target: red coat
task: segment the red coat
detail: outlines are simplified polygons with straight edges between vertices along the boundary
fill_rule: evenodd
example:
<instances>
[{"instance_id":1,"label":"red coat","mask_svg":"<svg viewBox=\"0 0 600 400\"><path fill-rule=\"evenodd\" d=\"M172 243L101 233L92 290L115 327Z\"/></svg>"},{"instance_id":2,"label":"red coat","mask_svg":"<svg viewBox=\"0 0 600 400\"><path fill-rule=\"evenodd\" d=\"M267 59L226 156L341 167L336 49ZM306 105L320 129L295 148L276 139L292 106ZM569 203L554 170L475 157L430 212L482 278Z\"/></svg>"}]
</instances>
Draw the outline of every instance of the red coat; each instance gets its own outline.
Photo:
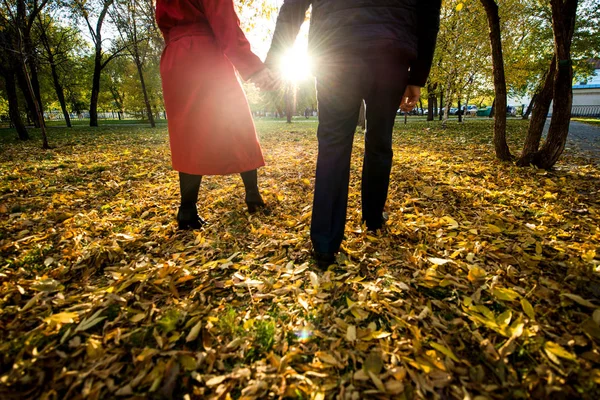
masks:
<instances>
[{"instance_id":1,"label":"red coat","mask_svg":"<svg viewBox=\"0 0 600 400\"><path fill-rule=\"evenodd\" d=\"M235 12L232 0L157 0L156 18L166 42L160 65L165 106L167 114L173 168L180 172L198 175L221 175L248 171L263 166L264 162L248 103L235 73L234 66L243 78L247 79L265 67L259 58L251 52L250 46L239 26L239 20Z\"/></svg>"}]
</instances>

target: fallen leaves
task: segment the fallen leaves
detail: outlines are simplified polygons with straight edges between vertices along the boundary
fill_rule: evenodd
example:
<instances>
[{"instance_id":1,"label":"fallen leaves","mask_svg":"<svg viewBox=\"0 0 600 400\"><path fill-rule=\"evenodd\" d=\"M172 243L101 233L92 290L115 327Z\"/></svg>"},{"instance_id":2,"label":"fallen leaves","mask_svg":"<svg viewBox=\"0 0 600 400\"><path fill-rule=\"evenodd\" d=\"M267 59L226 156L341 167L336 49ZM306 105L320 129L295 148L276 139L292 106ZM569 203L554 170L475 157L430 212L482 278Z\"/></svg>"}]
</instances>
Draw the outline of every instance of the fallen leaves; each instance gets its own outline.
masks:
<instances>
[{"instance_id":1,"label":"fallen leaves","mask_svg":"<svg viewBox=\"0 0 600 400\"><path fill-rule=\"evenodd\" d=\"M352 167L347 231L340 267L324 272L315 268L310 258L309 230L316 145L313 123L284 134L278 122L258 122L268 166L259 173L265 200L274 206L273 216L249 215L244 211L242 183L238 176L206 178L198 208L211 224L199 232L176 232L173 218L178 199L177 175L171 171L165 131L152 132L134 127L101 130L91 139L86 130L69 132L53 139L58 149L44 153L26 143L9 144L0 156L0 392L79 398L145 397L236 398L458 398L552 397L597 398L600 381L600 262L599 169L571 155L553 172L508 167L493 160L486 123L469 121L467 125L424 131L419 123L398 134L387 211L390 219L382 235L362 231L360 209L360 163L363 137L358 136ZM512 129L519 133L523 126L514 122Z\"/></svg>"}]
</instances>

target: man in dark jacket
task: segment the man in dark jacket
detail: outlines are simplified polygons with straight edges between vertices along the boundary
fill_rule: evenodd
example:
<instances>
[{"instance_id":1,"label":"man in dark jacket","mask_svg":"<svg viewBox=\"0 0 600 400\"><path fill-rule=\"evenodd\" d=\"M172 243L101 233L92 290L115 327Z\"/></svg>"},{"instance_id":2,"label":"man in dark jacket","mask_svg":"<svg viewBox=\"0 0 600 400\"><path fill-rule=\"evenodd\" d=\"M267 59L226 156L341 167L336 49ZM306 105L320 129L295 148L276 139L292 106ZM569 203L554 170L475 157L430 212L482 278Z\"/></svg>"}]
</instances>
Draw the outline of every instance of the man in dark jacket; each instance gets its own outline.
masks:
<instances>
[{"instance_id":1,"label":"man in dark jacket","mask_svg":"<svg viewBox=\"0 0 600 400\"><path fill-rule=\"evenodd\" d=\"M352 145L362 100L366 102L367 131L365 137L365 151L362 175L362 218L369 230L376 231L384 225L383 211L387 197L392 161L392 133L398 106L404 111L411 111L416 104L430 71L439 25L441 0L284 0L277 22L272 44L266 62L271 65L279 64L286 50L292 47L310 5L312 10L309 44L309 54L314 58L319 114L318 140L319 144L311 232L315 258L320 267L324 268L334 263L343 239L346 218Z\"/></svg>"}]
</instances>

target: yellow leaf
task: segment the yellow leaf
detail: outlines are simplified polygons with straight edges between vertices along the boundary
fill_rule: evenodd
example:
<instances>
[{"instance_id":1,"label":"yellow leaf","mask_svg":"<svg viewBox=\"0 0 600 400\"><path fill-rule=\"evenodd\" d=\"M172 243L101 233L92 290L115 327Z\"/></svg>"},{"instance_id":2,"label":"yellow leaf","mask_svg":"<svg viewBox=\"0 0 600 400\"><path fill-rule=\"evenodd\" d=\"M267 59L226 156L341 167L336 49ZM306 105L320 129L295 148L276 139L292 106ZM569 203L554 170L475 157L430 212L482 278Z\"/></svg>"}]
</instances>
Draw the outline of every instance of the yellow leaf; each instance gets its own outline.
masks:
<instances>
[{"instance_id":1,"label":"yellow leaf","mask_svg":"<svg viewBox=\"0 0 600 400\"><path fill-rule=\"evenodd\" d=\"M591 373L591 377L592 379L596 384L600 385L600 370L598 369L593 369Z\"/></svg>"},{"instance_id":2,"label":"yellow leaf","mask_svg":"<svg viewBox=\"0 0 600 400\"><path fill-rule=\"evenodd\" d=\"M456 362L460 362L459 361L458 359L450 349L440 344L433 342L429 344L434 348L434 349L447 356L451 359Z\"/></svg>"},{"instance_id":3,"label":"yellow leaf","mask_svg":"<svg viewBox=\"0 0 600 400\"><path fill-rule=\"evenodd\" d=\"M549 356L548 353L561 358L573 361L577 361L576 356L569 352L558 344L551 341L547 341L544 346L544 349Z\"/></svg>"},{"instance_id":4,"label":"yellow leaf","mask_svg":"<svg viewBox=\"0 0 600 400\"><path fill-rule=\"evenodd\" d=\"M468 276L469 281L474 282L485 278L486 276L486 271L482 268L478 266L474 265L472 266L471 266L469 271Z\"/></svg>"},{"instance_id":5,"label":"yellow leaf","mask_svg":"<svg viewBox=\"0 0 600 400\"><path fill-rule=\"evenodd\" d=\"M518 293L511 289L503 288L493 288L492 290L492 294L497 298L500 300L509 301L513 301L520 297L521 297Z\"/></svg>"},{"instance_id":6,"label":"yellow leaf","mask_svg":"<svg viewBox=\"0 0 600 400\"><path fill-rule=\"evenodd\" d=\"M189 355L183 355L179 356L179 363L188 371L192 371L196 370L197 362L195 358Z\"/></svg>"},{"instance_id":7,"label":"yellow leaf","mask_svg":"<svg viewBox=\"0 0 600 400\"><path fill-rule=\"evenodd\" d=\"M358 307L352 307L351 310L352 313L357 320L360 321L367 319L369 316L369 312L362 309Z\"/></svg>"},{"instance_id":8,"label":"yellow leaf","mask_svg":"<svg viewBox=\"0 0 600 400\"><path fill-rule=\"evenodd\" d=\"M593 261L596 256L596 251L594 250L589 250L582 255L582 259L585 261L590 263L593 262Z\"/></svg>"},{"instance_id":9,"label":"yellow leaf","mask_svg":"<svg viewBox=\"0 0 600 400\"><path fill-rule=\"evenodd\" d=\"M307 311L309 311L310 308L308 302L302 297L298 296L298 301L303 308Z\"/></svg>"},{"instance_id":10,"label":"yellow leaf","mask_svg":"<svg viewBox=\"0 0 600 400\"><path fill-rule=\"evenodd\" d=\"M314 395L313 400L324 400L325 398L325 393L323 391L319 391Z\"/></svg>"},{"instance_id":11,"label":"yellow leaf","mask_svg":"<svg viewBox=\"0 0 600 400\"><path fill-rule=\"evenodd\" d=\"M243 325L244 330L248 331L249 330L254 326L255 320L253 319L249 319L245 321Z\"/></svg>"},{"instance_id":12,"label":"yellow leaf","mask_svg":"<svg viewBox=\"0 0 600 400\"><path fill-rule=\"evenodd\" d=\"M536 253L537 255L541 255L542 253L542 245L538 242L536 242Z\"/></svg>"},{"instance_id":13,"label":"yellow leaf","mask_svg":"<svg viewBox=\"0 0 600 400\"><path fill-rule=\"evenodd\" d=\"M316 291L319 287L319 279L316 273L311 271L309 274L310 280L310 281Z\"/></svg>"},{"instance_id":14,"label":"yellow leaf","mask_svg":"<svg viewBox=\"0 0 600 400\"><path fill-rule=\"evenodd\" d=\"M356 326L352 325L349 325L347 329L346 338L348 341L352 342L356 341L357 337L356 330Z\"/></svg>"},{"instance_id":15,"label":"yellow leaf","mask_svg":"<svg viewBox=\"0 0 600 400\"><path fill-rule=\"evenodd\" d=\"M487 224L487 229L493 233L500 233L504 230L503 229L495 225L491 224Z\"/></svg>"},{"instance_id":16,"label":"yellow leaf","mask_svg":"<svg viewBox=\"0 0 600 400\"><path fill-rule=\"evenodd\" d=\"M326 352L319 351L314 354L323 362L327 364L335 366L339 366L340 364L338 360L332 355Z\"/></svg>"},{"instance_id":17,"label":"yellow leaf","mask_svg":"<svg viewBox=\"0 0 600 400\"><path fill-rule=\"evenodd\" d=\"M456 220L449 216L444 216L441 220L448 224L448 226L447 228L451 230L457 229L459 228L459 224Z\"/></svg>"},{"instance_id":18,"label":"yellow leaf","mask_svg":"<svg viewBox=\"0 0 600 400\"><path fill-rule=\"evenodd\" d=\"M456 11L460 12L464 7L464 3L459 3L456 7Z\"/></svg>"},{"instance_id":19,"label":"yellow leaf","mask_svg":"<svg viewBox=\"0 0 600 400\"><path fill-rule=\"evenodd\" d=\"M362 340L368 341L371 340L376 340L385 338L391 336L391 333L382 331L374 331Z\"/></svg>"},{"instance_id":20,"label":"yellow leaf","mask_svg":"<svg viewBox=\"0 0 600 400\"><path fill-rule=\"evenodd\" d=\"M535 313L533 307L530 302L526 299L522 298L520 302L524 312L531 320L535 320Z\"/></svg>"},{"instance_id":21,"label":"yellow leaf","mask_svg":"<svg viewBox=\"0 0 600 400\"><path fill-rule=\"evenodd\" d=\"M49 317L45 318L44 321L49 324L61 324L74 323L76 318L77 318L78 314L73 312L65 312L61 313L55 314Z\"/></svg>"},{"instance_id":22,"label":"yellow leaf","mask_svg":"<svg viewBox=\"0 0 600 400\"><path fill-rule=\"evenodd\" d=\"M496 319L497 324L502 328L506 328L509 325L512 318L512 311L508 310L503 313L499 315Z\"/></svg>"},{"instance_id":23,"label":"yellow leaf","mask_svg":"<svg viewBox=\"0 0 600 400\"><path fill-rule=\"evenodd\" d=\"M87 356L91 359L99 358L103 353L102 342L99 340L92 338L91 338L87 340L86 351Z\"/></svg>"}]
</instances>

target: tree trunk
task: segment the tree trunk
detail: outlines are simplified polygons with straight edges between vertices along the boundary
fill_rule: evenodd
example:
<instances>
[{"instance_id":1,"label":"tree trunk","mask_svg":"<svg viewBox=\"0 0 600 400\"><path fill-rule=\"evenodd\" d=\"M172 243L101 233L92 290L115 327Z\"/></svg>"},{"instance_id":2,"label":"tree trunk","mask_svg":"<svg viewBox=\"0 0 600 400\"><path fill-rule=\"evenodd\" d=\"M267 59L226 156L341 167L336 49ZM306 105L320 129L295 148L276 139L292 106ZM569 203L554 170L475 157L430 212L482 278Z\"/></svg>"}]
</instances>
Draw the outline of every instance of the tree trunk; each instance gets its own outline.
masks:
<instances>
[{"instance_id":1,"label":"tree trunk","mask_svg":"<svg viewBox=\"0 0 600 400\"><path fill-rule=\"evenodd\" d=\"M528 132L520 159L516 162L518 166L528 166L534 162L535 155L538 151L542 136L544 127L546 123L550 107L553 97L554 83L556 72L556 57L553 57L549 69L546 74L544 81L540 90L534 95L535 103L532 107L536 110L532 114L531 120L529 124ZM530 105L528 112L532 112L531 110L532 106Z\"/></svg>"},{"instance_id":2,"label":"tree trunk","mask_svg":"<svg viewBox=\"0 0 600 400\"><path fill-rule=\"evenodd\" d=\"M490 31L490 39L492 51L493 70L495 93L495 107L494 136L494 142L496 157L504 162L513 159L506 141L506 125L507 93L504 66L501 37L500 20L498 10L498 6L494 0L480 0L486 12Z\"/></svg>"},{"instance_id":3,"label":"tree trunk","mask_svg":"<svg viewBox=\"0 0 600 400\"><path fill-rule=\"evenodd\" d=\"M364 130L366 129L366 105L364 100L361 101L361 106L359 114L358 125L360 127Z\"/></svg>"},{"instance_id":4,"label":"tree trunk","mask_svg":"<svg viewBox=\"0 0 600 400\"><path fill-rule=\"evenodd\" d=\"M533 108L534 103L535 104L538 94L537 90L532 97L531 101L529 103L528 107L523 112L522 119L524 120L528 120Z\"/></svg>"},{"instance_id":5,"label":"tree trunk","mask_svg":"<svg viewBox=\"0 0 600 400\"><path fill-rule=\"evenodd\" d=\"M9 111L10 119L12 123L15 128L17 133L20 140L29 140L30 138L26 128L22 121L21 116L19 109L18 103L18 99L14 74L14 71L9 70L4 74L7 98L9 105Z\"/></svg>"},{"instance_id":6,"label":"tree trunk","mask_svg":"<svg viewBox=\"0 0 600 400\"><path fill-rule=\"evenodd\" d=\"M154 118L145 83L141 63L137 55L134 57L138 72L141 86L144 98L146 109L148 115L148 119L152 128L155 128L156 126Z\"/></svg>"},{"instance_id":7,"label":"tree trunk","mask_svg":"<svg viewBox=\"0 0 600 400\"><path fill-rule=\"evenodd\" d=\"M41 37L40 37L47 54L48 62L51 68L51 73L56 94L60 104L63 114L65 121L67 127L72 127L70 116L67 109L66 104L63 87L61 85L53 52L46 34L46 29L43 25L41 17L38 15L40 30Z\"/></svg>"},{"instance_id":8,"label":"tree trunk","mask_svg":"<svg viewBox=\"0 0 600 400\"><path fill-rule=\"evenodd\" d=\"M69 113L68 112L64 95L64 91L60 83L58 75L55 64L52 57L50 59L51 72L53 80L54 86L65 120L66 126L70 128L72 126Z\"/></svg>"},{"instance_id":9,"label":"tree trunk","mask_svg":"<svg viewBox=\"0 0 600 400\"><path fill-rule=\"evenodd\" d=\"M442 109L444 102L444 93L443 88L440 88L440 97L438 113L439 121L442 121L443 115Z\"/></svg>"},{"instance_id":10,"label":"tree trunk","mask_svg":"<svg viewBox=\"0 0 600 400\"><path fill-rule=\"evenodd\" d=\"M556 74L554 81L554 96L553 113L547 137L539 152L534 157L534 165L543 169L549 169L553 167L563 152L568 137L572 105L572 88L573 72L571 54L571 45L573 36L578 0L551 0L555 48L555 54L557 59Z\"/></svg>"},{"instance_id":11,"label":"tree trunk","mask_svg":"<svg viewBox=\"0 0 600 400\"><path fill-rule=\"evenodd\" d=\"M37 102L38 107L43 114L44 109L41 95L40 86L37 70L37 65L35 61L34 54L34 48L31 42L30 33L23 33L24 38L23 41L25 54L27 55L27 59L26 63L29 71L29 76L34 96L34 98Z\"/></svg>"},{"instance_id":12,"label":"tree trunk","mask_svg":"<svg viewBox=\"0 0 600 400\"><path fill-rule=\"evenodd\" d=\"M444 128L446 128L452 101L451 80L455 74L453 72L448 75L448 81L446 85L445 103L443 115L442 126Z\"/></svg>"},{"instance_id":13,"label":"tree trunk","mask_svg":"<svg viewBox=\"0 0 600 400\"><path fill-rule=\"evenodd\" d=\"M459 96L458 103L458 122L461 123L463 122L463 119L461 107L461 101Z\"/></svg>"},{"instance_id":14,"label":"tree trunk","mask_svg":"<svg viewBox=\"0 0 600 400\"><path fill-rule=\"evenodd\" d=\"M496 114L496 99L494 98L488 118L494 118Z\"/></svg>"},{"instance_id":15,"label":"tree trunk","mask_svg":"<svg viewBox=\"0 0 600 400\"><path fill-rule=\"evenodd\" d=\"M44 122L43 111L39 107L37 101L34 101L35 111L37 118L38 122L40 126L42 137L42 142L43 140L42 147L44 149L48 149L50 148L48 143L45 124ZM30 94L34 98L34 93L33 89L25 61L22 57L21 60L21 64L26 81L27 86Z\"/></svg>"},{"instance_id":16,"label":"tree trunk","mask_svg":"<svg viewBox=\"0 0 600 400\"><path fill-rule=\"evenodd\" d=\"M424 113L423 112L423 106L422 99L420 96L419 100L420 114L422 117Z\"/></svg>"},{"instance_id":17,"label":"tree trunk","mask_svg":"<svg viewBox=\"0 0 600 400\"><path fill-rule=\"evenodd\" d=\"M90 117L90 127L98 127L98 112L97 110L99 97L100 85L100 81L102 69L102 65L101 61L102 55L100 49L96 49L94 64L94 68L92 85L92 89L90 101L90 107L89 111Z\"/></svg>"},{"instance_id":18,"label":"tree trunk","mask_svg":"<svg viewBox=\"0 0 600 400\"><path fill-rule=\"evenodd\" d=\"M294 102L296 86L290 83L286 89L285 102L286 111L287 123L292 123L292 119L294 112Z\"/></svg>"},{"instance_id":19,"label":"tree trunk","mask_svg":"<svg viewBox=\"0 0 600 400\"><path fill-rule=\"evenodd\" d=\"M429 94L428 99L428 110L427 121L433 121L436 107L437 107L436 100L435 96L433 94Z\"/></svg>"},{"instance_id":20,"label":"tree trunk","mask_svg":"<svg viewBox=\"0 0 600 400\"><path fill-rule=\"evenodd\" d=\"M471 99L471 94L469 90L467 93L467 94L465 106L466 108L464 115L465 119L466 118L469 112L468 107L469 107L469 103Z\"/></svg>"},{"instance_id":21,"label":"tree trunk","mask_svg":"<svg viewBox=\"0 0 600 400\"><path fill-rule=\"evenodd\" d=\"M28 88L27 81L24 75L23 71L21 67L17 67L15 70L19 87L25 99L26 105L26 109L28 121L32 122L35 128L40 128L38 119L35 113L35 109L34 98L31 94Z\"/></svg>"}]
</instances>

